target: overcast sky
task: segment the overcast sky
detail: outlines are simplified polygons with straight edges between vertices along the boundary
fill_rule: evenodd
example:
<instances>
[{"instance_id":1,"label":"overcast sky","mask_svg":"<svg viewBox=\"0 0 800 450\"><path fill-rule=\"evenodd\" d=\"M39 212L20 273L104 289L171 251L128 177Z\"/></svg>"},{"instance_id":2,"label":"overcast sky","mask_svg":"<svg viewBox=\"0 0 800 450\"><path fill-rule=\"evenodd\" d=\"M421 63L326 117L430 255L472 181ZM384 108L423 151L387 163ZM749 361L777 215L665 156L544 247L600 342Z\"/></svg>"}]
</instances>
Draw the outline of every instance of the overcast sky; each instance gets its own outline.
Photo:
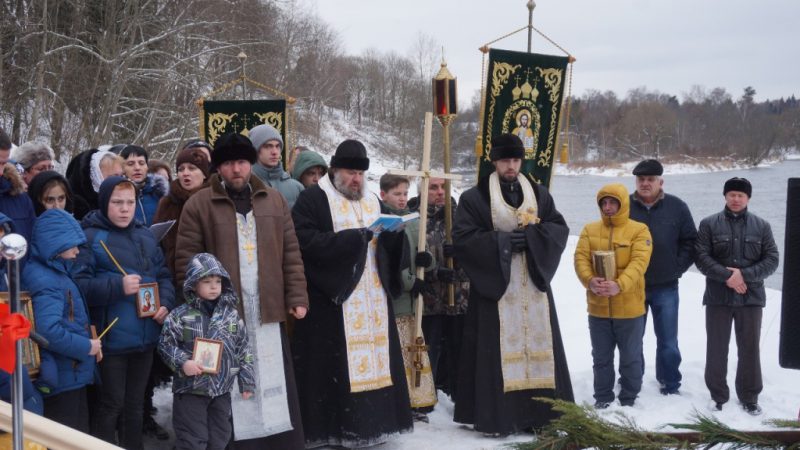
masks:
<instances>
[{"instance_id":1,"label":"overcast sky","mask_svg":"<svg viewBox=\"0 0 800 450\"><path fill-rule=\"evenodd\" d=\"M754 86L759 100L800 95L800 0L536 0L533 18L534 25L577 58L573 84L574 94L580 95L588 90L612 90L624 97L630 89L642 86L680 97L696 84L706 88L723 87L737 99L745 86ZM429 35L444 49L449 69L458 78L460 102L467 101L480 85L481 57L479 46L527 24L526 0L304 0L339 32L345 52L357 55L367 48L408 54L419 32ZM491 46L495 48L526 51L528 32L524 31ZM533 52L564 54L534 33Z\"/></svg>"}]
</instances>

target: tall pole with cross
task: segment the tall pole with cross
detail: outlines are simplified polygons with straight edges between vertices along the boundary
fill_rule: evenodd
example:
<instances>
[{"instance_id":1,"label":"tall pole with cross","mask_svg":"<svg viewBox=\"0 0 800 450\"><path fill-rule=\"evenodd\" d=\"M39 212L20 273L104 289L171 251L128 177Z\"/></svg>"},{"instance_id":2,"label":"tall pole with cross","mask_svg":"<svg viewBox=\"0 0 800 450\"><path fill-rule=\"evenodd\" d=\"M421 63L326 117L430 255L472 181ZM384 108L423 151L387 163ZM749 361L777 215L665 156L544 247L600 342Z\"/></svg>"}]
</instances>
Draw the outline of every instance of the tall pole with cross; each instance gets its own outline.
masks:
<instances>
[{"instance_id":1,"label":"tall pole with cross","mask_svg":"<svg viewBox=\"0 0 800 450\"><path fill-rule=\"evenodd\" d=\"M423 151L421 165L419 171L390 169L388 173L398 175L421 178L419 193L420 202L419 211L419 232L417 246L418 251L424 251L426 247L428 197L428 185L431 178L458 179L462 176L430 171L430 159L432 124L432 112L425 113ZM423 301L421 292L415 300L415 344L411 350L414 354L414 386L420 386L422 367L422 352L427 351L422 329ZM424 281L424 267L416 267L416 277Z\"/></svg>"}]
</instances>

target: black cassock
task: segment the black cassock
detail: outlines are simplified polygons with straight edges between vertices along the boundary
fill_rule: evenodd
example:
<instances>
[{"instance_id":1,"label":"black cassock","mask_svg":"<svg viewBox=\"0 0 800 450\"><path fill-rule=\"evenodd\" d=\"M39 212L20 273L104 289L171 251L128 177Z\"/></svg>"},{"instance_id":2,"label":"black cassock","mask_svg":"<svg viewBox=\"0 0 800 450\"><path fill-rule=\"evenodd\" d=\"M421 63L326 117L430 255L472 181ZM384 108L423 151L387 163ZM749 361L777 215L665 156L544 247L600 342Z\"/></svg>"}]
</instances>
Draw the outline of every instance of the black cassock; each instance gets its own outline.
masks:
<instances>
[{"instance_id":1,"label":"black cassock","mask_svg":"<svg viewBox=\"0 0 800 450\"><path fill-rule=\"evenodd\" d=\"M301 193L293 208L292 214L305 268L310 304L307 316L295 322L292 347L301 412L306 441L309 446L329 445L362 446L383 441L386 436L413 430L412 418L397 327L389 326L389 346L392 386L366 392L350 393L350 387L342 306L358 283L365 266L368 243L361 228L334 232L327 196L319 186L312 186ZM391 299L401 292L400 272L408 263L408 255L404 253L404 232L379 234L376 258L381 282L387 294L390 325L395 324Z\"/></svg>"},{"instance_id":2,"label":"black cassock","mask_svg":"<svg viewBox=\"0 0 800 450\"><path fill-rule=\"evenodd\" d=\"M555 367L555 389L536 389L515 391L504 393L500 350L498 302L505 292L508 285L512 251L508 233L494 231L490 208L488 176L461 196L454 223L453 234L455 257L466 272L471 281L469 304L465 322L455 406L454 421L474 425L476 431L506 434L530 428L540 428L558 416L548 404L534 400L533 397L555 398L574 401L571 383L550 284L557 268L570 231L546 188L533 184L541 223L526 227L528 272L536 287L547 294L549 306ZM504 198L509 186L501 182Z\"/></svg>"}]
</instances>

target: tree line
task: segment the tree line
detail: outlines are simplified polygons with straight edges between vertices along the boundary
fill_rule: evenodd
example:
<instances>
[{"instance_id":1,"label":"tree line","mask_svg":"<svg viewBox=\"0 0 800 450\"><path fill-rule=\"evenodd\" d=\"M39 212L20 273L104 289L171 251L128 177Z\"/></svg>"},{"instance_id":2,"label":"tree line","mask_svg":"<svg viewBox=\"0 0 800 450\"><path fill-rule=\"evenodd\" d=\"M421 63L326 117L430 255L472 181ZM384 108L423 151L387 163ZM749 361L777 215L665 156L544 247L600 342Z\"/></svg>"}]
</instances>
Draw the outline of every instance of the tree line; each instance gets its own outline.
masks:
<instances>
[{"instance_id":1,"label":"tree line","mask_svg":"<svg viewBox=\"0 0 800 450\"><path fill-rule=\"evenodd\" d=\"M717 160L724 159L744 164L755 165L768 158L777 157L800 147L800 102L793 96L777 100L753 101L757 91L750 86L744 88L740 97L735 98L723 88L706 89L695 85L680 100L675 96L639 88L631 90L623 100L613 92L589 91L573 102L570 131L571 155L574 160L588 163L653 158L680 161L708 158Z\"/></svg>"},{"instance_id":2,"label":"tree line","mask_svg":"<svg viewBox=\"0 0 800 450\"><path fill-rule=\"evenodd\" d=\"M301 144L315 146L332 145L322 140L324 122L338 120L375 127L385 137L372 145L385 156L393 156L404 166L415 164L422 141L422 116L431 109L431 79L439 68L440 46L430 37L420 33L405 54L367 50L356 56L344 52L338 34L328 23L295 0L0 0L0 124L17 143L35 139L47 139L61 161L84 149L111 143L132 143L146 146L155 156L170 159L180 143L197 135L199 115L195 100L241 75L240 51L247 54L245 70L248 77L298 98L296 128ZM573 161L613 160L646 156L669 157L729 157L754 163L782 149L797 147L799 111L795 98L755 103L752 87L736 100L721 88L707 92L698 87L681 99L640 88L621 100L612 92L592 91L573 101L570 140ZM453 165L472 168L480 97L475 94L452 127ZM242 98L243 92L233 88L214 99ZM435 127L434 142L440 142L441 127ZM434 164L441 164L440 152L434 152ZM251 89L249 98L264 98Z\"/></svg>"}]
</instances>

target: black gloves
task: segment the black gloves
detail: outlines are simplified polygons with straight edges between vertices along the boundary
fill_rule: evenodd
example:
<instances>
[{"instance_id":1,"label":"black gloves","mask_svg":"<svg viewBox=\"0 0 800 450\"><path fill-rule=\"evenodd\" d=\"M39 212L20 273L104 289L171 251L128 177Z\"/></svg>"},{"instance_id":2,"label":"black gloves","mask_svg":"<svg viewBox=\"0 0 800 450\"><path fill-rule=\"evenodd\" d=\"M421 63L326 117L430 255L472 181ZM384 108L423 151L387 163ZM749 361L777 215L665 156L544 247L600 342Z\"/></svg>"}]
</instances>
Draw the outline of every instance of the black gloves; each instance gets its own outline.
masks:
<instances>
[{"instance_id":1,"label":"black gloves","mask_svg":"<svg viewBox=\"0 0 800 450\"><path fill-rule=\"evenodd\" d=\"M443 243L442 247L443 253L444 258L452 258L454 255L454 251L453 244Z\"/></svg>"},{"instance_id":2,"label":"black gloves","mask_svg":"<svg viewBox=\"0 0 800 450\"><path fill-rule=\"evenodd\" d=\"M360 230L363 230L362 234L364 234L366 242L367 241L368 242L372 240L374 234L373 231L368 228L363 228Z\"/></svg>"},{"instance_id":3,"label":"black gloves","mask_svg":"<svg viewBox=\"0 0 800 450\"><path fill-rule=\"evenodd\" d=\"M416 267L422 267L428 269L433 263L433 256L430 252L425 251L421 252L418 252L415 257L414 262Z\"/></svg>"},{"instance_id":4,"label":"black gloves","mask_svg":"<svg viewBox=\"0 0 800 450\"><path fill-rule=\"evenodd\" d=\"M510 233L511 247L512 251L516 253L524 252L527 247L527 242L525 234L523 229L517 229Z\"/></svg>"},{"instance_id":5,"label":"black gloves","mask_svg":"<svg viewBox=\"0 0 800 450\"><path fill-rule=\"evenodd\" d=\"M418 295L422 294L435 295L436 292L432 285L426 281L419 279L415 279L414 283L410 291L412 299L416 298Z\"/></svg>"},{"instance_id":6,"label":"black gloves","mask_svg":"<svg viewBox=\"0 0 800 450\"><path fill-rule=\"evenodd\" d=\"M452 269L443 266L437 269L436 274L438 281L446 283L453 283L455 278L455 271Z\"/></svg>"}]
</instances>

